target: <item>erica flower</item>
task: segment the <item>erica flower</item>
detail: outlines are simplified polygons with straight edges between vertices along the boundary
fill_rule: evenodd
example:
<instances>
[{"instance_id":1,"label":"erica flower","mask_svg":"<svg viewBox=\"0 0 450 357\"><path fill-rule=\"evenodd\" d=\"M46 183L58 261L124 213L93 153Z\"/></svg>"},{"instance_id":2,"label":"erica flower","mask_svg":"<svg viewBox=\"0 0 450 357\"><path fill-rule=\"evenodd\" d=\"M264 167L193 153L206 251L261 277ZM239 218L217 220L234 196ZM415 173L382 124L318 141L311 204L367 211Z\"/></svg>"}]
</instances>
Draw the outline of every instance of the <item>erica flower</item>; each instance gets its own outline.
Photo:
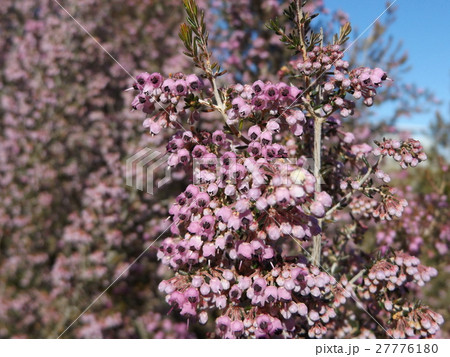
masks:
<instances>
[{"instance_id":1,"label":"erica flower","mask_svg":"<svg viewBox=\"0 0 450 357\"><path fill-rule=\"evenodd\" d=\"M267 315L260 315L259 317L258 315L256 322L259 329L263 331L268 331L271 327L271 320L269 316Z\"/></svg>"},{"instance_id":2,"label":"erica flower","mask_svg":"<svg viewBox=\"0 0 450 357\"><path fill-rule=\"evenodd\" d=\"M260 136L260 138L262 145L270 145L272 142L272 133L269 131L264 131Z\"/></svg>"},{"instance_id":3,"label":"erica flower","mask_svg":"<svg viewBox=\"0 0 450 357\"><path fill-rule=\"evenodd\" d=\"M222 130L218 130L214 132L212 136L213 143L217 145L223 145L225 141L225 135Z\"/></svg>"},{"instance_id":4,"label":"erica flower","mask_svg":"<svg viewBox=\"0 0 450 357\"><path fill-rule=\"evenodd\" d=\"M248 150L249 154L253 156L257 156L261 155L262 151L262 148L260 143L256 142L253 142L249 144Z\"/></svg>"},{"instance_id":5,"label":"erica flower","mask_svg":"<svg viewBox=\"0 0 450 357\"><path fill-rule=\"evenodd\" d=\"M278 99L279 93L278 89L276 86L272 85L267 85L264 90L264 94L266 95L268 99L274 101Z\"/></svg>"},{"instance_id":6,"label":"erica flower","mask_svg":"<svg viewBox=\"0 0 450 357\"><path fill-rule=\"evenodd\" d=\"M206 147L205 147L202 145L196 145L193 150L192 152L192 156L196 158L200 158L204 156L207 152Z\"/></svg>"},{"instance_id":7,"label":"erica flower","mask_svg":"<svg viewBox=\"0 0 450 357\"><path fill-rule=\"evenodd\" d=\"M261 134L261 130L260 127L255 125L255 126L250 127L248 131L248 135L250 139L254 141L258 139Z\"/></svg>"},{"instance_id":8,"label":"erica flower","mask_svg":"<svg viewBox=\"0 0 450 357\"><path fill-rule=\"evenodd\" d=\"M146 82L147 84L148 80L149 82L150 74L146 72L144 73L142 73L136 76L136 80L137 84L136 85L137 88L135 89L142 88L143 88Z\"/></svg>"},{"instance_id":9,"label":"erica flower","mask_svg":"<svg viewBox=\"0 0 450 357\"><path fill-rule=\"evenodd\" d=\"M255 110L257 110L261 111L267 108L267 105L268 97L261 95L263 96L258 96L253 99L252 101L252 105L253 105Z\"/></svg>"},{"instance_id":10,"label":"erica flower","mask_svg":"<svg viewBox=\"0 0 450 357\"><path fill-rule=\"evenodd\" d=\"M147 82L152 85L153 88L158 88L162 86L164 80L163 76L159 73L152 73L146 82Z\"/></svg>"},{"instance_id":11,"label":"erica flower","mask_svg":"<svg viewBox=\"0 0 450 357\"><path fill-rule=\"evenodd\" d=\"M172 79L167 79L163 81L162 88L163 92L169 93L175 91L175 81Z\"/></svg>"},{"instance_id":12,"label":"erica flower","mask_svg":"<svg viewBox=\"0 0 450 357\"><path fill-rule=\"evenodd\" d=\"M279 227L275 224L270 224L266 229L268 235L271 240L278 240L280 237L280 231Z\"/></svg>"},{"instance_id":13,"label":"erica flower","mask_svg":"<svg viewBox=\"0 0 450 357\"><path fill-rule=\"evenodd\" d=\"M242 321L240 320L236 320L231 323L231 332L237 337L239 337L244 331L244 325Z\"/></svg>"},{"instance_id":14,"label":"erica flower","mask_svg":"<svg viewBox=\"0 0 450 357\"><path fill-rule=\"evenodd\" d=\"M233 109L239 112L241 107L245 106L246 104L246 103L244 99L240 97L235 97L237 98L233 99L231 104L232 104Z\"/></svg>"},{"instance_id":15,"label":"erica flower","mask_svg":"<svg viewBox=\"0 0 450 357\"><path fill-rule=\"evenodd\" d=\"M275 286L269 286L265 289L264 293L266 300L270 303L271 303L275 302L278 298L278 294L277 289Z\"/></svg>"},{"instance_id":16,"label":"erica flower","mask_svg":"<svg viewBox=\"0 0 450 357\"><path fill-rule=\"evenodd\" d=\"M254 82L252 86L253 91L258 95L262 93L264 93L263 92L265 88L265 83L259 80L255 82Z\"/></svg>"},{"instance_id":17,"label":"erica flower","mask_svg":"<svg viewBox=\"0 0 450 357\"><path fill-rule=\"evenodd\" d=\"M180 80L175 81L175 82L173 86L176 96L177 95L183 96L187 94L187 91L188 89L186 81L180 79Z\"/></svg>"},{"instance_id":18,"label":"erica flower","mask_svg":"<svg viewBox=\"0 0 450 357\"><path fill-rule=\"evenodd\" d=\"M245 258L246 259L250 259L252 258L253 250L250 244L245 242L244 242L239 245L237 251L239 257L240 255L241 259Z\"/></svg>"},{"instance_id":19,"label":"erica flower","mask_svg":"<svg viewBox=\"0 0 450 357\"><path fill-rule=\"evenodd\" d=\"M315 215L316 217L320 218L324 217L325 213L325 211L324 207L322 203L318 201L316 201L312 203L310 207L311 213Z\"/></svg>"},{"instance_id":20,"label":"erica flower","mask_svg":"<svg viewBox=\"0 0 450 357\"><path fill-rule=\"evenodd\" d=\"M216 319L216 325L220 333L224 333L228 331L228 330L231 326L231 321L229 317L225 316L221 316Z\"/></svg>"},{"instance_id":21,"label":"erica flower","mask_svg":"<svg viewBox=\"0 0 450 357\"><path fill-rule=\"evenodd\" d=\"M251 114L252 110L251 106L246 104L245 104L241 106L238 111L240 116L244 118L249 116Z\"/></svg>"},{"instance_id":22,"label":"erica flower","mask_svg":"<svg viewBox=\"0 0 450 357\"><path fill-rule=\"evenodd\" d=\"M193 74L186 76L186 82L189 88L194 91L201 90L203 89L203 81L198 77L194 74Z\"/></svg>"}]
</instances>

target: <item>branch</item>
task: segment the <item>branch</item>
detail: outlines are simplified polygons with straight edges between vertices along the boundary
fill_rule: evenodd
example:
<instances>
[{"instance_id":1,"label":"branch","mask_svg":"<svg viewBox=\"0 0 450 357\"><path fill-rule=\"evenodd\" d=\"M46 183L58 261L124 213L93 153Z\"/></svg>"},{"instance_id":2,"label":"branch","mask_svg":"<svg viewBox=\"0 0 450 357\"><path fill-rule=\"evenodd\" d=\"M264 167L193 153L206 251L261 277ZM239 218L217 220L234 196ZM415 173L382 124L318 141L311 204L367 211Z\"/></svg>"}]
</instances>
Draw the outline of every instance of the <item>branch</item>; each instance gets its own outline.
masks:
<instances>
[{"instance_id":1,"label":"branch","mask_svg":"<svg viewBox=\"0 0 450 357\"><path fill-rule=\"evenodd\" d=\"M341 207L342 207L342 203L352 196L352 192L349 192L341 199L339 203L338 203L327 211L325 217L326 218L327 218L335 211ZM375 164L369 168L367 172L359 181L360 185L362 185L369 177L375 168L377 167L381 160L381 156L380 156Z\"/></svg>"},{"instance_id":2,"label":"branch","mask_svg":"<svg viewBox=\"0 0 450 357\"><path fill-rule=\"evenodd\" d=\"M307 58L307 48L305 40L304 27L304 25L301 20L303 18L302 1L303 0L296 0L295 2L296 14L296 25L300 42L300 48L299 52L302 52L303 59L306 60Z\"/></svg>"},{"instance_id":3,"label":"branch","mask_svg":"<svg viewBox=\"0 0 450 357\"><path fill-rule=\"evenodd\" d=\"M362 270L358 272L359 273L355 275L349 282L350 285L354 285L352 284L361 277L366 271L367 270L363 269Z\"/></svg>"},{"instance_id":4,"label":"branch","mask_svg":"<svg viewBox=\"0 0 450 357\"><path fill-rule=\"evenodd\" d=\"M315 188L316 194L321 191L321 178L320 174L321 166L321 147L322 125L326 118L327 117L321 117L316 114L310 104L306 102L306 107L309 113L313 116L314 120L314 145L313 149L314 169L314 175L316 179ZM322 233L320 233L313 237L313 246L311 258L311 263L316 266L320 266L321 247L322 237ZM319 220L319 225L322 229L322 220Z\"/></svg>"}]
</instances>

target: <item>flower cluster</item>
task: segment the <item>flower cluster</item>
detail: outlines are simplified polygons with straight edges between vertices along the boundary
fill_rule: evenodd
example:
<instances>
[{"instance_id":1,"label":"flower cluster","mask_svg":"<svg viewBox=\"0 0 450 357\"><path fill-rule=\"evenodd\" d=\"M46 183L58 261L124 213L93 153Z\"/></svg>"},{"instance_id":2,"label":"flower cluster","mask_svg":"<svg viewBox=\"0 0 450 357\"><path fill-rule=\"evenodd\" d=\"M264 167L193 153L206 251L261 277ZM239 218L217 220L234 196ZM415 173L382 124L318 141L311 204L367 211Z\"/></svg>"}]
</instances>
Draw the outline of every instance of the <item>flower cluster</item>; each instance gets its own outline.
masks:
<instances>
[{"instance_id":1,"label":"flower cluster","mask_svg":"<svg viewBox=\"0 0 450 357\"><path fill-rule=\"evenodd\" d=\"M189 95L202 90L204 85L202 79L195 74L185 75L182 73L177 73L165 80L160 73L154 73L150 74L145 72L138 75L132 89L139 91L131 104L133 109L141 111L149 115L155 114L144 121L144 127L149 128L151 134L157 134L164 128L169 126L173 127L177 126L176 122L179 115L185 113L185 100ZM191 124L195 121L196 116L193 112L189 119Z\"/></svg>"},{"instance_id":2,"label":"flower cluster","mask_svg":"<svg viewBox=\"0 0 450 357\"><path fill-rule=\"evenodd\" d=\"M427 160L427 155L423 152L423 148L418 140L410 139L403 141L392 139L385 139L381 142L376 142L378 147L373 150L374 155L379 156L386 156L388 155L393 157L395 161L397 161L404 170L408 167L415 167L421 162Z\"/></svg>"},{"instance_id":3,"label":"flower cluster","mask_svg":"<svg viewBox=\"0 0 450 357\"><path fill-rule=\"evenodd\" d=\"M437 275L437 270L431 267L427 267L421 264L419 259L404 252L397 252L393 258L377 261L368 271L367 277L364 279L364 283L368 288L368 290L364 292L363 296L368 299L370 295L379 292L387 291L392 291L408 284L413 283L422 286L432 278Z\"/></svg>"},{"instance_id":4,"label":"flower cluster","mask_svg":"<svg viewBox=\"0 0 450 357\"><path fill-rule=\"evenodd\" d=\"M354 198L349 205L355 215L367 217L372 217L376 219L389 221L393 219L402 217L405 208L408 204L407 200L399 196L398 188L383 186L377 190L378 194L376 198L370 198L362 195L353 197ZM378 172L376 176L380 176Z\"/></svg>"},{"instance_id":5,"label":"flower cluster","mask_svg":"<svg viewBox=\"0 0 450 357\"><path fill-rule=\"evenodd\" d=\"M250 84L234 84L224 88L218 87L217 80L221 72L214 71L209 61L202 62L201 51L207 57L206 40L202 36L204 23L193 0L185 0L189 23L196 23L202 30L183 25L181 36L188 52L209 83L205 85L195 77L195 88L191 88L185 75L177 74L166 87L171 99L164 97L165 79L159 75L140 74L135 88L150 101L164 105L175 121L198 113L191 129L175 133L167 143L168 165L192 173L193 179L168 210L173 222L170 228L171 236L163 240L156 256L176 274L161 282L159 287L169 305L186 319L206 324L211 315L216 314L214 336L228 338L324 337L335 331L351 335L350 320L356 320L347 298L359 298L372 308L375 298L384 295L385 304L374 312L380 319L388 315L390 294L404 295L408 286L420 286L437 274L435 269L421 265L418 259L399 251L394 258L383 257L372 264L372 257L353 245L346 247L347 240L361 240L369 223L401 217L408 203L390 184L390 176L380 168L382 157L373 163L372 147L342 129L343 123L332 115L338 108L342 117L351 116L354 103L345 98L349 94L370 106L378 88L387 78L385 71L363 67L351 69L338 44L299 50L303 57L296 66L298 85L258 80ZM359 317L360 335L370 335L368 328L372 323ZM161 111L145 122L163 118L168 124L168 118ZM339 212L348 205L352 213L343 219ZM316 78L313 90L299 90ZM211 124L212 111L223 120ZM309 167L308 156L314 158L314 168ZM306 251L304 257L294 250L300 248ZM190 35L195 36L196 45L189 41ZM364 267L372 265L366 275ZM355 257L348 265L349 256ZM328 269L339 279L332 277Z\"/></svg>"},{"instance_id":6,"label":"flower cluster","mask_svg":"<svg viewBox=\"0 0 450 357\"><path fill-rule=\"evenodd\" d=\"M351 85L353 93L352 92L354 99L364 98L363 103L367 106L371 106L373 103L373 98L376 94L375 88L380 87L383 81L388 80L387 74L383 70L379 68L372 69L365 67L355 69L350 72Z\"/></svg>"},{"instance_id":7,"label":"flower cluster","mask_svg":"<svg viewBox=\"0 0 450 357\"><path fill-rule=\"evenodd\" d=\"M393 311L392 316L393 326L388 329L388 333L395 338L401 338L419 336L425 338L433 337L439 330L439 326L444 322L443 317L425 306L415 306L409 303L409 306L402 306L401 311Z\"/></svg>"},{"instance_id":8,"label":"flower cluster","mask_svg":"<svg viewBox=\"0 0 450 357\"><path fill-rule=\"evenodd\" d=\"M301 161L294 163L279 158L283 146L265 148L266 158L260 153L260 158L249 157L244 159L240 158L232 151L226 151L225 136L219 140L220 146L212 142L220 135L216 132L208 139L203 138L202 145L190 144L192 156L187 155L184 162L195 161L194 176L199 182L195 185L189 185L183 193L179 195L169 211L176 223L170 228L173 234L183 234L185 239L167 238L162 245L160 258L174 269L189 269L194 265L221 261L224 255L237 264L247 260L268 261L275 259L277 241L283 237L306 239L320 232L317 219L324 216L326 207L331 207L331 197L325 192L315 193L315 178L309 171L301 167ZM177 146L178 152L172 154L180 161L181 152L189 153L182 139L171 139L180 141ZM184 137L195 139L194 134L184 133ZM224 151L220 156L216 156L220 149ZM175 162L171 155L169 162ZM251 128L248 133L256 131ZM170 145L172 150L176 145Z\"/></svg>"},{"instance_id":9,"label":"flower cluster","mask_svg":"<svg viewBox=\"0 0 450 357\"><path fill-rule=\"evenodd\" d=\"M306 76L316 75L330 70L334 65L337 75L349 68L349 62L342 60L344 55L339 45L329 45L322 47L317 46L311 51L307 52L306 59L301 58L296 61L291 62L291 65L295 67L300 73ZM338 76L337 80L345 81L344 85L347 87L350 85L350 80L342 78Z\"/></svg>"},{"instance_id":10,"label":"flower cluster","mask_svg":"<svg viewBox=\"0 0 450 357\"><path fill-rule=\"evenodd\" d=\"M259 80L250 85L246 85L238 84L233 86L231 102L232 108L227 114L230 121L234 121L240 118L248 118L265 113L269 113L274 116L280 115L296 101L301 94L301 90L294 86L290 86L282 82L274 84L270 82L265 82Z\"/></svg>"},{"instance_id":11,"label":"flower cluster","mask_svg":"<svg viewBox=\"0 0 450 357\"><path fill-rule=\"evenodd\" d=\"M373 69L366 67L362 67L350 70L348 61L343 60L344 53L337 44L323 47L316 46L312 51L306 53L306 59L301 58L290 62L293 73L299 73L304 76L315 78L322 83L323 94L328 100L323 106L323 111L327 114L331 114L334 110L339 110L342 117L347 117L353 114L354 102L345 96L348 92L355 100L363 98L363 103L367 106L371 106L376 93L376 88L380 87L383 81L388 80L387 74L382 69L378 68Z\"/></svg>"},{"instance_id":12,"label":"flower cluster","mask_svg":"<svg viewBox=\"0 0 450 357\"><path fill-rule=\"evenodd\" d=\"M336 316L332 297L326 305L322 296L327 295L332 296L336 288L336 281L327 274L312 266L299 262L287 264L277 264L264 273L260 270L252 271L247 268L232 269L212 268L201 270L194 276L179 275L169 280L161 282L159 288L167 294L166 299L171 306L179 310L181 315L198 319L200 323L205 324L208 319L210 309L217 308L220 312L220 316L216 320L216 335L227 338L252 337L262 338L267 337L294 337L306 329L310 337L320 337L327 333L327 326ZM248 301L251 305L250 310L241 306ZM240 275L238 271L252 273L249 275ZM340 302L346 302L344 297Z\"/></svg>"}]
</instances>

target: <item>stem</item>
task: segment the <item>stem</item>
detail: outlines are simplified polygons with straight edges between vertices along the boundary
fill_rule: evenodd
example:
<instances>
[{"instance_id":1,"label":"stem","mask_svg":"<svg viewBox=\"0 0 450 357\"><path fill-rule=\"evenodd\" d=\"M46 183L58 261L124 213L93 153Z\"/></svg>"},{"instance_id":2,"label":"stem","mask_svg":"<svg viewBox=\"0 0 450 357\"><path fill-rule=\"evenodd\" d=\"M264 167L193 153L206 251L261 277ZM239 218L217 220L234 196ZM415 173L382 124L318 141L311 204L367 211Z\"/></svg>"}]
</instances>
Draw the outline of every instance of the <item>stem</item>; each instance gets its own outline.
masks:
<instances>
[{"instance_id":1,"label":"stem","mask_svg":"<svg viewBox=\"0 0 450 357\"><path fill-rule=\"evenodd\" d=\"M231 133L244 142L244 143L249 144L251 141L242 135L240 131L233 125L229 125L227 122L227 116L225 111L225 107L219 92L217 86L214 76L212 75L209 79L212 85L215 99L217 104L216 108L221 114L224 120L224 123L225 127L229 129Z\"/></svg>"},{"instance_id":2,"label":"stem","mask_svg":"<svg viewBox=\"0 0 450 357\"><path fill-rule=\"evenodd\" d=\"M314 146L313 150L314 166L314 175L316 179L315 188L316 194L320 192L321 188L321 179L320 175L321 165L321 144L322 128L323 118L314 115ZM316 266L320 266L321 251L322 233L320 233L313 237L313 246L311 259L311 263ZM322 229L322 220L319 219L319 225Z\"/></svg>"},{"instance_id":3,"label":"stem","mask_svg":"<svg viewBox=\"0 0 450 357\"><path fill-rule=\"evenodd\" d=\"M321 179L320 175L321 163L321 145L322 125L323 121L319 118L316 117L314 121L314 147L313 151L314 165L314 175L316 179L315 188L316 192L320 192L321 188Z\"/></svg>"},{"instance_id":4,"label":"stem","mask_svg":"<svg viewBox=\"0 0 450 357\"><path fill-rule=\"evenodd\" d=\"M359 273L355 275L349 282L350 286L352 284L362 276L366 271L367 270L363 269L362 270L358 272Z\"/></svg>"},{"instance_id":5,"label":"stem","mask_svg":"<svg viewBox=\"0 0 450 357\"><path fill-rule=\"evenodd\" d=\"M219 63L211 63L211 55L208 49L208 35L204 19L204 14L203 10L199 11L195 0L185 0L183 1L188 17L188 23L181 26L180 35L188 51L188 55L193 58L194 62L200 68L204 71L206 76L210 82L212 87L216 105L207 103L206 104L213 109L219 111L225 122L225 127L229 129L232 134L239 138L247 144L251 141L244 137L236 127L227 123L226 104L223 100L217 85L216 78L224 73L220 68ZM202 99L202 104L205 104ZM195 36L193 37L194 32Z\"/></svg>"},{"instance_id":6,"label":"stem","mask_svg":"<svg viewBox=\"0 0 450 357\"><path fill-rule=\"evenodd\" d=\"M303 17L303 13L301 1L303 0L296 0L295 3L297 15L296 18L296 25L300 41L300 45L301 45L300 51L302 54L304 60L306 60L307 56L307 50L305 41L304 26L301 22L301 18Z\"/></svg>"},{"instance_id":7,"label":"stem","mask_svg":"<svg viewBox=\"0 0 450 357\"><path fill-rule=\"evenodd\" d=\"M227 116L225 110L226 109L223 101L219 92L215 78L215 74L212 71L210 61L208 56L206 64L206 71L205 71L212 86L215 99L217 104L216 108L221 114L224 120L226 127L238 138L245 142L243 143L250 144L250 140L246 139L235 126L227 124ZM206 48L206 53L208 53L207 50Z\"/></svg>"},{"instance_id":8,"label":"stem","mask_svg":"<svg viewBox=\"0 0 450 357\"><path fill-rule=\"evenodd\" d=\"M212 73L208 75L211 77L209 78L213 88L214 96L216 100L217 104L220 108L221 109L221 113L225 116L224 114L225 110L223 102L219 92L218 89L214 75ZM208 59L208 63L209 65L209 61ZM210 67L209 70L211 71Z\"/></svg>"},{"instance_id":9,"label":"stem","mask_svg":"<svg viewBox=\"0 0 450 357\"><path fill-rule=\"evenodd\" d=\"M349 192L341 199L339 203L338 203L327 211L325 218L329 217L336 210L341 207L342 202L346 201L347 199L351 197L352 193L353 192ZM367 172L359 181L360 185L362 185L368 179L370 175L380 162L382 157L380 156L375 164L369 168Z\"/></svg>"}]
</instances>

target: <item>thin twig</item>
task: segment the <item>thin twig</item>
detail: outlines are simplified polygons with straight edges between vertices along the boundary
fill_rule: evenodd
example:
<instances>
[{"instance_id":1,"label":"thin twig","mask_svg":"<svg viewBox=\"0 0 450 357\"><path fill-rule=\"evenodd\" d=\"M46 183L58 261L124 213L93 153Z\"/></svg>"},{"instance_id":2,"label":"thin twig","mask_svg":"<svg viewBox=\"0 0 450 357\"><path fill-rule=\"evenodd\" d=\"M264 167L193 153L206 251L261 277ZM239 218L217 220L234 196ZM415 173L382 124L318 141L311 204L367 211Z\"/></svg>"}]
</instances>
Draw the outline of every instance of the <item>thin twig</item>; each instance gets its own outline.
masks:
<instances>
[{"instance_id":1,"label":"thin twig","mask_svg":"<svg viewBox=\"0 0 450 357\"><path fill-rule=\"evenodd\" d=\"M352 193L353 192L349 192L334 206L327 211L325 217L325 218L329 217L332 213L342 206L342 202L346 201L347 199L351 197ZM375 164L369 168L366 174L359 180L359 184L362 185L369 177L373 171L378 165L380 162L382 157L380 156Z\"/></svg>"},{"instance_id":2,"label":"thin twig","mask_svg":"<svg viewBox=\"0 0 450 357\"><path fill-rule=\"evenodd\" d=\"M302 53L303 59L306 60L307 58L307 47L305 41L304 26L301 22L301 18L303 17L302 3L301 5L302 0L296 0L295 3L297 15L296 18L296 24L299 37L300 41L301 48L300 50Z\"/></svg>"},{"instance_id":3,"label":"thin twig","mask_svg":"<svg viewBox=\"0 0 450 357\"><path fill-rule=\"evenodd\" d=\"M367 270L363 269L362 270L358 272L359 273L355 275L349 282L350 285L351 283L351 285L363 275L366 271Z\"/></svg>"}]
</instances>

